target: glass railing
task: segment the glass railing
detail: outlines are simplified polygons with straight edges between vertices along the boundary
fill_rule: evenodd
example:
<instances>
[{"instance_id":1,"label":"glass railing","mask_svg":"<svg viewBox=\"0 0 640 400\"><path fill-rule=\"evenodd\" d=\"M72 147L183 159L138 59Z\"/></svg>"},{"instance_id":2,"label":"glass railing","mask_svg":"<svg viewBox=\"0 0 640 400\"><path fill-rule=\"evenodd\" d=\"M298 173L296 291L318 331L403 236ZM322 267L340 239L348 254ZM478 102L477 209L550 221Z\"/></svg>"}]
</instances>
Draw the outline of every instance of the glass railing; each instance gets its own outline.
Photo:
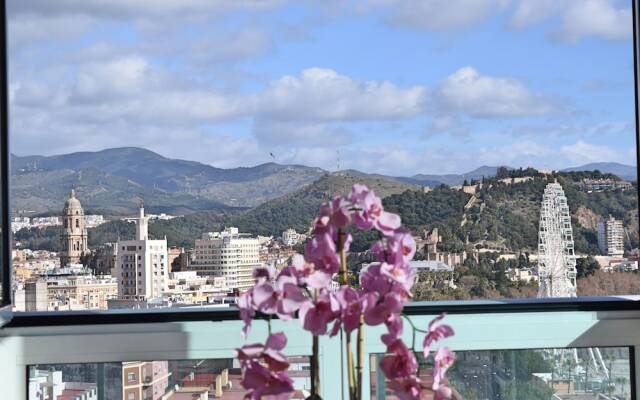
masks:
<instances>
[{"instance_id":1,"label":"glass railing","mask_svg":"<svg viewBox=\"0 0 640 400\"><path fill-rule=\"evenodd\" d=\"M631 399L632 371L633 362L630 347L609 347L607 348L576 348L463 351L457 353L456 362L448 372L448 378L451 386L463 399ZM397 399L386 387L386 382L381 370L377 368L383 354L373 354L370 361L371 369L371 398L376 400L389 399ZM419 357L420 366L419 375L428 383L432 374L432 366L426 363Z\"/></svg>"},{"instance_id":2,"label":"glass railing","mask_svg":"<svg viewBox=\"0 0 640 400\"><path fill-rule=\"evenodd\" d=\"M234 360L234 349L244 344L263 340L267 333L267 323L256 319L246 342L240 334L241 324L232 308L225 311L209 311L206 315L196 312L158 313L141 312L114 314L140 319L106 323L102 318L114 313L106 312L98 316L85 313L32 313L15 315L8 327L0 331L0 385L8 390L9 399L38 399L45 389L53 393L87 393L88 399L144 399L180 399L187 395L204 399L212 398L233 399L244 397L238 365ZM511 301L501 302L413 303L405 309L416 325L426 325L435 314L448 310L447 321L455 328L457 334L443 342L457 352L457 362L448 375L452 387L466 399L634 399L637 382L635 371L636 347L640 345L640 298L593 298L540 302ZM271 322L273 332L284 331L288 338L287 354L290 358L297 399L305 398L309 385L309 361L311 339L296 321L287 322L276 320ZM344 365L340 348L340 337L322 338L320 344L321 389L324 399L341 399L345 388L341 370ZM373 327L365 331L364 383L366 399L393 399L378 368L378 362L385 349L378 339L383 330ZM429 364L421 364L421 375L428 376L431 372Z\"/></svg>"}]
</instances>

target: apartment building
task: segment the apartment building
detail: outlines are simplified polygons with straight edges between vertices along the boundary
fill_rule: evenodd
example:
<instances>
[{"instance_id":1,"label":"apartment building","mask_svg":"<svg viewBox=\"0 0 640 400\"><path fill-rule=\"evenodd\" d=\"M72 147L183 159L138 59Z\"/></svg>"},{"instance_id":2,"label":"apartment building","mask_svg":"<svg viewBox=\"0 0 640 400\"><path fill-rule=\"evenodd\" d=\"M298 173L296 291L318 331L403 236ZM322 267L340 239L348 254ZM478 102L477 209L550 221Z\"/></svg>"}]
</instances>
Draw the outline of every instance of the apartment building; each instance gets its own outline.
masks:
<instances>
[{"instance_id":1,"label":"apartment building","mask_svg":"<svg viewBox=\"0 0 640 400\"><path fill-rule=\"evenodd\" d=\"M282 243L286 246L293 246L297 244L298 243L302 242L306 239L306 235L304 234L297 233L294 229L290 228L282 232Z\"/></svg>"},{"instance_id":2,"label":"apartment building","mask_svg":"<svg viewBox=\"0 0 640 400\"><path fill-rule=\"evenodd\" d=\"M213 302L213 300L223 298L230 292L226 285L226 280L224 277L206 276L199 276L196 271L183 271L181 272L175 272L171 273L168 283L168 289L164 296L172 301L184 304L204 304Z\"/></svg>"},{"instance_id":3,"label":"apartment building","mask_svg":"<svg viewBox=\"0 0 640 400\"><path fill-rule=\"evenodd\" d=\"M616 219L610 216L607 220L599 222L597 227L598 233L598 246L602 252L610 256L623 256L624 252L624 227L622 221Z\"/></svg>"},{"instance_id":4,"label":"apartment building","mask_svg":"<svg viewBox=\"0 0 640 400\"><path fill-rule=\"evenodd\" d=\"M117 279L109 277L101 279L91 275L72 275L68 276L53 276L20 285L14 292L15 301L14 311L38 311L85 310L108 310L108 300L117 297Z\"/></svg>"},{"instance_id":5,"label":"apartment building","mask_svg":"<svg viewBox=\"0 0 640 400\"><path fill-rule=\"evenodd\" d=\"M168 256L166 239L156 240L149 239L148 230L148 218L144 214L144 209L141 205L139 212L139 216L136 220L136 236L134 240L118 241L118 245L116 260L116 266L118 281L118 297L125 299L147 299L160 298L167 289L168 273Z\"/></svg>"},{"instance_id":6,"label":"apartment building","mask_svg":"<svg viewBox=\"0 0 640 400\"><path fill-rule=\"evenodd\" d=\"M210 232L203 234L202 239L195 240L195 259L188 269L197 271L198 275L224 277L226 281L226 287L232 290L237 289L241 291L248 289L254 285L254 280L252 276L253 269L261 264L259 258L260 244L257 238L253 238L247 234L239 233L238 228L230 227L221 232Z\"/></svg>"},{"instance_id":7,"label":"apartment building","mask_svg":"<svg viewBox=\"0 0 640 400\"><path fill-rule=\"evenodd\" d=\"M162 399L167 391L169 384L169 376L168 361L163 361L139 362L122 362L122 400L158 400Z\"/></svg>"}]
</instances>

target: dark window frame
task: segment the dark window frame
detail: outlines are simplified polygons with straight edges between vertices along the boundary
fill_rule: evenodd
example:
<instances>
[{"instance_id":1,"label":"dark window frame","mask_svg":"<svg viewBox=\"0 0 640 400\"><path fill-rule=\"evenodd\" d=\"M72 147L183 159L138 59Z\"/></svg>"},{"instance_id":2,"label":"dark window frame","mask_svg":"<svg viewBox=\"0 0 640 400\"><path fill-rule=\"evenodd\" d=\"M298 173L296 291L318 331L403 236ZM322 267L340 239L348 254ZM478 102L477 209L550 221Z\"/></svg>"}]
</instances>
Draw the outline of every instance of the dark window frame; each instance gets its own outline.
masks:
<instances>
[{"instance_id":1,"label":"dark window frame","mask_svg":"<svg viewBox=\"0 0 640 400\"><path fill-rule=\"evenodd\" d=\"M12 236L10 226L9 193L9 125L8 96L9 90L8 85L8 48L7 29L6 0L1 0L0 7L0 55L0 187L0 206L2 209L1 220L0 259L1 263L0 268L0 272L2 279L2 291L0 307L10 306L12 302L11 265Z\"/></svg>"},{"instance_id":2,"label":"dark window frame","mask_svg":"<svg viewBox=\"0 0 640 400\"><path fill-rule=\"evenodd\" d=\"M0 309L10 308L12 301L11 268L12 236L10 226L10 169L8 92L8 52L6 0L0 0L0 70L0 205L1 209L0 234L0 272L2 292L0 298ZM164 322L198 320L225 320L238 319L237 309L231 308L225 311L215 310L183 310L169 309L92 312L64 312L16 313L6 326L43 326L150 322ZM438 313L444 311L451 313L492 313L499 312L574 311L640 310L640 301L611 297L595 297L593 298L547 299L542 300L538 299L524 301L510 300L505 301L449 302L414 303L407 306L406 313ZM640 176L640 127L639 70L640 38L639 34L640 16L640 0L631 0L632 10L635 108L636 158L637 176ZM640 209L640 195L638 203Z\"/></svg>"}]
</instances>

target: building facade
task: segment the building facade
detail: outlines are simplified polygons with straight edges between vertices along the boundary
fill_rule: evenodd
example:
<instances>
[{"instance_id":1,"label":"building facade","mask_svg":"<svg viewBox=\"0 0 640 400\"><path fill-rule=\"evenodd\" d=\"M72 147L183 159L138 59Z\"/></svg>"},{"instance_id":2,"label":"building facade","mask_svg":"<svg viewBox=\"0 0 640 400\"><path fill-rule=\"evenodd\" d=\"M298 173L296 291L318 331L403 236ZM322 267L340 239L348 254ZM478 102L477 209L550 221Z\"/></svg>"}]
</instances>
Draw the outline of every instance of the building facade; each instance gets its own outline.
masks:
<instances>
[{"instance_id":1,"label":"building facade","mask_svg":"<svg viewBox=\"0 0 640 400\"><path fill-rule=\"evenodd\" d=\"M621 190L623 191L631 189L633 186L631 182L611 179L610 178L604 179L589 179L585 178L580 182L579 187L581 191L588 192L597 192L608 191Z\"/></svg>"},{"instance_id":2,"label":"building facade","mask_svg":"<svg viewBox=\"0 0 640 400\"><path fill-rule=\"evenodd\" d=\"M598 246L602 252L610 256L624 256L624 229L622 221L616 219L610 216L607 220L599 222L597 227L598 233Z\"/></svg>"},{"instance_id":3,"label":"building facade","mask_svg":"<svg viewBox=\"0 0 640 400\"><path fill-rule=\"evenodd\" d=\"M122 400L158 400L162 399L166 392L169 385L169 373L167 361L153 361L151 362L123 362L122 367L122 386L123 390L122 395Z\"/></svg>"},{"instance_id":4,"label":"building facade","mask_svg":"<svg viewBox=\"0 0 640 400\"><path fill-rule=\"evenodd\" d=\"M440 236L437 228L434 228L429 231L424 231L421 242L424 241L424 245L423 252L424 256L427 261L434 261L441 262L449 266L454 267L463 264L467 258L468 254L464 251L460 253L440 252L438 246L442 241L442 237Z\"/></svg>"},{"instance_id":5,"label":"building facade","mask_svg":"<svg viewBox=\"0 0 640 400\"><path fill-rule=\"evenodd\" d=\"M286 246L293 246L305 240L306 239L306 235L297 233L294 229L290 228L282 232L282 243Z\"/></svg>"},{"instance_id":6,"label":"building facade","mask_svg":"<svg viewBox=\"0 0 640 400\"><path fill-rule=\"evenodd\" d=\"M255 283L252 275L254 268L260 265L260 244L257 238L253 238L246 234L239 233L237 228L232 227L226 229L222 232L210 232L203 234L202 239L195 240L195 259L188 269L197 271L199 275L225 277L227 287L231 290L237 289L241 291L251 288Z\"/></svg>"},{"instance_id":7,"label":"building facade","mask_svg":"<svg viewBox=\"0 0 640 400\"><path fill-rule=\"evenodd\" d=\"M67 382L63 381L63 375L62 371L42 370L30 369L29 374L28 386L29 400L98 400L98 390L96 383L72 382Z\"/></svg>"},{"instance_id":8,"label":"building facade","mask_svg":"<svg viewBox=\"0 0 640 400\"><path fill-rule=\"evenodd\" d=\"M86 230L84 211L79 200L75 196L75 190L72 189L63 209L62 221L63 229L60 240L60 259L61 267L73 263L80 263L82 256L88 252L87 229Z\"/></svg>"},{"instance_id":9,"label":"building facade","mask_svg":"<svg viewBox=\"0 0 640 400\"><path fill-rule=\"evenodd\" d=\"M117 243L106 243L101 246L91 251L91 256L88 260L87 265L95 275L101 276L106 275L110 275L115 276L116 271L117 251Z\"/></svg>"},{"instance_id":10,"label":"building facade","mask_svg":"<svg viewBox=\"0 0 640 400\"><path fill-rule=\"evenodd\" d=\"M168 255L166 238L161 240L150 240L148 234L148 219L144 214L144 208L141 206L136 224L136 238L131 240L118 241L116 260L116 265L118 284L118 297L126 299L149 299L160 298L167 289L168 273Z\"/></svg>"}]
</instances>

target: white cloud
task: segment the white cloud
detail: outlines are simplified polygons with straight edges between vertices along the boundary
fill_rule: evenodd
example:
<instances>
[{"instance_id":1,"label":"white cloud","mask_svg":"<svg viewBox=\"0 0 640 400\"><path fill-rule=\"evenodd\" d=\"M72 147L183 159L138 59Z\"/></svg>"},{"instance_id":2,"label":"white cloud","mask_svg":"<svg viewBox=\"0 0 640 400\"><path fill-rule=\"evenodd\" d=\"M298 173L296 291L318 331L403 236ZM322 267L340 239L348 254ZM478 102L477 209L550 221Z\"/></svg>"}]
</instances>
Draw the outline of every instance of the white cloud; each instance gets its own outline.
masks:
<instances>
[{"instance_id":1,"label":"white cloud","mask_svg":"<svg viewBox=\"0 0 640 400\"><path fill-rule=\"evenodd\" d=\"M537 142L528 140L521 140L502 145L480 148L477 155L477 158L481 165L490 165L497 166L504 165L516 167L523 166L531 166L548 167L548 165L539 165L542 164L547 164L549 160L553 160L557 154L553 148Z\"/></svg>"},{"instance_id":2,"label":"white cloud","mask_svg":"<svg viewBox=\"0 0 640 400\"><path fill-rule=\"evenodd\" d=\"M253 132L260 142L280 146L297 146L302 145L307 146L314 145L324 147L334 146L350 142L351 132L344 128L336 127L326 123L291 121L272 120L261 118L255 120Z\"/></svg>"},{"instance_id":3,"label":"white cloud","mask_svg":"<svg viewBox=\"0 0 640 400\"><path fill-rule=\"evenodd\" d=\"M406 27L440 31L453 31L464 30L494 14L506 6L510 0L419 0L369 0L369 7L385 7L389 13L388 20L394 24Z\"/></svg>"},{"instance_id":4,"label":"white cloud","mask_svg":"<svg viewBox=\"0 0 640 400\"><path fill-rule=\"evenodd\" d=\"M427 137L442 133L457 136L466 136L469 134L470 130L469 126L465 123L459 115L451 114L442 114L434 117L426 129L425 136Z\"/></svg>"},{"instance_id":5,"label":"white cloud","mask_svg":"<svg viewBox=\"0 0 640 400\"><path fill-rule=\"evenodd\" d=\"M632 31L632 16L630 7L624 8L615 8L611 1L603 0L582 0L571 2L564 16L560 33L564 39L574 41L586 36L597 36L609 39L626 39L631 37Z\"/></svg>"},{"instance_id":6,"label":"white cloud","mask_svg":"<svg viewBox=\"0 0 640 400\"><path fill-rule=\"evenodd\" d=\"M554 15L562 11L568 1L565 0L518 0L513 9L510 19L510 25L516 28L523 28L541 22Z\"/></svg>"},{"instance_id":7,"label":"white cloud","mask_svg":"<svg viewBox=\"0 0 640 400\"><path fill-rule=\"evenodd\" d=\"M551 17L559 17L560 26L552 30L552 36L567 41L576 41L584 37L594 36L612 40L627 39L631 37L632 27L631 6L624 7L614 0L519 0L512 11L510 25L516 28L522 28L543 22Z\"/></svg>"},{"instance_id":8,"label":"white cloud","mask_svg":"<svg viewBox=\"0 0 640 400\"><path fill-rule=\"evenodd\" d=\"M270 83L267 89L256 97L256 108L261 114L275 119L329 121L362 120L380 120L412 117L422 112L426 98L426 92L423 87L415 86L403 89L387 81L358 81L330 69L311 68L303 70L300 77L287 75Z\"/></svg>"},{"instance_id":9,"label":"white cloud","mask_svg":"<svg viewBox=\"0 0 640 400\"><path fill-rule=\"evenodd\" d=\"M475 117L485 118L492 117L510 117L543 115L553 111L547 101L538 95L533 94L520 82L511 78L484 76L471 67L465 67L458 70L443 81L436 94L437 102L446 110L463 113Z\"/></svg>"},{"instance_id":10,"label":"white cloud","mask_svg":"<svg viewBox=\"0 0 640 400\"><path fill-rule=\"evenodd\" d=\"M85 15L67 14L52 16L47 16L28 14L9 14L8 29L8 42L12 50L15 51L23 46L40 41L50 41L53 39L66 39L77 36L85 32L95 21L91 18Z\"/></svg>"},{"instance_id":11,"label":"white cloud","mask_svg":"<svg viewBox=\"0 0 640 400\"><path fill-rule=\"evenodd\" d=\"M504 133L508 135L539 137L543 136L547 137L574 136L586 138L589 137L601 138L607 136L612 139L622 137L633 137L635 126L634 121L617 121L587 122L567 121L560 119L538 124L530 124L514 126L506 129Z\"/></svg>"},{"instance_id":12,"label":"white cloud","mask_svg":"<svg viewBox=\"0 0 640 400\"><path fill-rule=\"evenodd\" d=\"M595 162L613 161L622 162L629 162L629 160L625 160L621 153L607 146L592 144L580 140L573 144L562 146L560 150L561 153L571 165L577 165Z\"/></svg>"},{"instance_id":13,"label":"white cloud","mask_svg":"<svg viewBox=\"0 0 640 400\"><path fill-rule=\"evenodd\" d=\"M283 0L133 0L60 0L52 1L30 0L8 0L8 12L19 14L31 14L47 16L65 14L79 14L102 18L123 18L132 19L158 17L170 17L197 16L206 13L220 13L240 9L264 9L282 4Z\"/></svg>"},{"instance_id":14,"label":"white cloud","mask_svg":"<svg viewBox=\"0 0 640 400\"><path fill-rule=\"evenodd\" d=\"M121 101L123 97L128 97L136 95L147 89L151 78L150 76L152 72L146 60L139 56L129 56L115 59L104 63L91 63L83 65L79 70L77 74L75 89L75 94L84 100L98 97L102 98L106 96L119 97Z\"/></svg>"},{"instance_id":15,"label":"white cloud","mask_svg":"<svg viewBox=\"0 0 640 400\"><path fill-rule=\"evenodd\" d=\"M357 9L366 11L382 9L387 13L387 20L397 26L435 31L450 31L455 32L464 31L506 11L511 27L519 29L543 22L556 17L560 18L560 27L551 30L563 40L574 41L587 36L596 36L608 39L627 39L631 37L632 23L630 6L622 7L614 0L368 0L364 6L360 5Z\"/></svg>"}]
</instances>

